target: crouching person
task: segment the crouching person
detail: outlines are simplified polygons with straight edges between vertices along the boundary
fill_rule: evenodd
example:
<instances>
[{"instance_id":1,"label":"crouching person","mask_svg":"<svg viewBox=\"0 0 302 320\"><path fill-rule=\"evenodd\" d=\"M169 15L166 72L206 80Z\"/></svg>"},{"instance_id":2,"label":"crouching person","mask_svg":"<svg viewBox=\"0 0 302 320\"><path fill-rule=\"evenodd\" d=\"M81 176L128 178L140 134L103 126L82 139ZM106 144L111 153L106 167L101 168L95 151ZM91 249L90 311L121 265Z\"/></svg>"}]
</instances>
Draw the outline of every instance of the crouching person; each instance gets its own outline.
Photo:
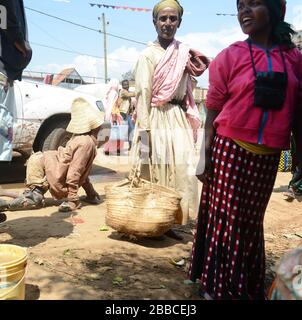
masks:
<instances>
[{"instance_id":1,"label":"crouching person","mask_svg":"<svg viewBox=\"0 0 302 320\"><path fill-rule=\"evenodd\" d=\"M11 202L9 206L8 210L22 210L40 208L44 205L44 194L49 190L54 199L58 200L65 199L58 209L62 212L73 211L81 207L78 192L79 188L83 187L87 195L86 200L91 203L97 204L100 198L99 194L95 190L88 177L91 171L92 165L97 153L97 137L101 129L104 122L104 114L94 109L87 101L82 98L77 98L73 102L71 109L71 120L66 130L73 134L71 140L67 143L66 147L60 147L56 150L35 153L29 158L26 173L26 187L28 188L22 195Z\"/></svg>"}]
</instances>

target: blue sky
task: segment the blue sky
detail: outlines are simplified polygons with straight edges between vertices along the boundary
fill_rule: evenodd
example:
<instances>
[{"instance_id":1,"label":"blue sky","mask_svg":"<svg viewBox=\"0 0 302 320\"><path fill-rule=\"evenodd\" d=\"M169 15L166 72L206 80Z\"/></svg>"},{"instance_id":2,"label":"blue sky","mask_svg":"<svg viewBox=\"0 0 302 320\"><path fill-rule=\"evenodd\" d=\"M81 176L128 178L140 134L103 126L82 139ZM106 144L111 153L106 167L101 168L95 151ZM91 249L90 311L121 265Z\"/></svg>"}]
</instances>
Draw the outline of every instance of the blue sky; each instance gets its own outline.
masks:
<instances>
[{"instance_id":1,"label":"blue sky","mask_svg":"<svg viewBox=\"0 0 302 320\"><path fill-rule=\"evenodd\" d=\"M33 60L27 69L34 71L57 72L66 67L75 67L82 76L104 77L103 60L78 54L71 54L35 45L40 44L88 54L98 57L103 57L103 35L84 29L26 10L28 22L30 40L33 48ZM98 17L104 12L108 21L107 32L142 42L152 41L157 37L152 23L151 13L107 9L89 6L89 3L94 3L146 8L152 8L157 1L153 0L68 0L24 0L25 6L37 10L96 29L103 29ZM200 50L209 56L213 57L221 50L234 41L244 39L238 24L236 17L226 16L217 16L216 13L236 13L236 0L228 0L209 1L201 0L182 0L181 2L185 10L182 25L178 31L177 38ZM131 69L144 46L142 45L118 39L108 36L108 57L109 77L121 78L121 74ZM287 0L288 4L286 20L294 25L297 29L302 29L302 7L301 0ZM199 80L201 85L206 85L206 75ZM122 62L117 60L126 60L130 62Z\"/></svg>"}]
</instances>

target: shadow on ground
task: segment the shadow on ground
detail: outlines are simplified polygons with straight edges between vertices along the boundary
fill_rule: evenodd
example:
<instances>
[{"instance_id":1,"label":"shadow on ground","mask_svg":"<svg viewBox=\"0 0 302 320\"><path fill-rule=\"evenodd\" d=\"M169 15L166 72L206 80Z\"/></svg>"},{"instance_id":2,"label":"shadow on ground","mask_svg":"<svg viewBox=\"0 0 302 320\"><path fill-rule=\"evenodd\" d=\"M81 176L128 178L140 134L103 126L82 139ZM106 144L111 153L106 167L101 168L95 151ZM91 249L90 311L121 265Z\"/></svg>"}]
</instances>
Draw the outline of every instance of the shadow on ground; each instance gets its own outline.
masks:
<instances>
[{"instance_id":1,"label":"shadow on ground","mask_svg":"<svg viewBox=\"0 0 302 320\"><path fill-rule=\"evenodd\" d=\"M21 157L13 158L14 159L10 162L1 162L0 160L0 174L1 172L0 179L0 184L9 183L24 182L26 174L26 169L25 165L26 159Z\"/></svg>"},{"instance_id":2,"label":"shadow on ground","mask_svg":"<svg viewBox=\"0 0 302 320\"><path fill-rule=\"evenodd\" d=\"M274 193L279 193L288 192L288 186L279 186L281 187L275 188L273 190Z\"/></svg>"},{"instance_id":3,"label":"shadow on ground","mask_svg":"<svg viewBox=\"0 0 302 320\"><path fill-rule=\"evenodd\" d=\"M127 299L132 300L160 300L164 299L181 300L195 300L199 299L196 285L186 285L184 282L186 278L186 272L184 267L178 268L171 264L168 257L153 257L149 255L132 253L123 251L99 252L87 250L71 250L53 258L50 264L46 263L38 267L52 273L45 277L41 271L35 278L36 283L43 283L43 290L40 286L40 290L46 292L54 292L55 288L60 286L64 283L64 289L59 291L58 299L82 299L112 300L119 299L123 300Z\"/></svg>"},{"instance_id":4,"label":"shadow on ground","mask_svg":"<svg viewBox=\"0 0 302 320\"><path fill-rule=\"evenodd\" d=\"M135 243L137 245L148 248L164 248L171 247L175 245L180 243L182 244L186 244L191 241L193 241L193 236L185 235L181 235L183 236L183 240L176 240L168 237L164 235L159 237L153 238L137 238L114 231L108 236L108 237L113 240Z\"/></svg>"},{"instance_id":5,"label":"shadow on ground","mask_svg":"<svg viewBox=\"0 0 302 320\"><path fill-rule=\"evenodd\" d=\"M200 300L198 293L198 285L194 284L187 284L186 279L189 262L189 252L187 252L186 264L182 267L177 267L171 263L169 256L151 256L148 254L128 252L120 248L121 249L108 251L101 251L82 249L73 249L62 251L61 255L57 255L53 257L50 263L46 261L37 268L44 269L35 276L35 283L43 283L40 289L45 296L52 295L57 292L57 299L64 300ZM268 250L266 263L267 267L265 286L268 293L275 276L274 272L271 269L281 257ZM30 286L26 295L27 299L32 300L39 298L39 292L37 286ZM37 257L31 256L31 260ZM55 290L62 287L59 291ZM47 270L47 276L44 275Z\"/></svg>"},{"instance_id":6,"label":"shadow on ground","mask_svg":"<svg viewBox=\"0 0 302 320\"><path fill-rule=\"evenodd\" d=\"M1 243L12 244L27 247L32 247L44 242L49 238L62 238L66 237L72 233L74 227L72 223L65 220L71 217L71 213L53 212L51 216L37 217L24 217L11 220L1 224L0 229L0 239ZM7 240L2 240L4 236ZM73 213L74 216L77 213ZM9 212L6 213L9 215Z\"/></svg>"},{"instance_id":7,"label":"shadow on ground","mask_svg":"<svg viewBox=\"0 0 302 320\"><path fill-rule=\"evenodd\" d=\"M118 172L114 170L94 164L91 171L90 177L90 181L93 183L104 182L108 183L113 182L117 182L125 179L128 173L124 172Z\"/></svg>"},{"instance_id":8,"label":"shadow on ground","mask_svg":"<svg viewBox=\"0 0 302 320\"><path fill-rule=\"evenodd\" d=\"M25 286L25 300L38 300L40 296L40 290L38 286L37 285L27 284Z\"/></svg>"},{"instance_id":9,"label":"shadow on ground","mask_svg":"<svg viewBox=\"0 0 302 320\"><path fill-rule=\"evenodd\" d=\"M189 242L193 242L193 230L196 224L195 219L190 219L186 225L175 225L171 228L184 239L180 240L176 240L165 235L159 237L147 238L138 238L118 232L113 230L111 234L107 237L114 240L126 242L131 242L143 247L150 248L164 248L173 246L177 244L188 244Z\"/></svg>"}]
</instances>

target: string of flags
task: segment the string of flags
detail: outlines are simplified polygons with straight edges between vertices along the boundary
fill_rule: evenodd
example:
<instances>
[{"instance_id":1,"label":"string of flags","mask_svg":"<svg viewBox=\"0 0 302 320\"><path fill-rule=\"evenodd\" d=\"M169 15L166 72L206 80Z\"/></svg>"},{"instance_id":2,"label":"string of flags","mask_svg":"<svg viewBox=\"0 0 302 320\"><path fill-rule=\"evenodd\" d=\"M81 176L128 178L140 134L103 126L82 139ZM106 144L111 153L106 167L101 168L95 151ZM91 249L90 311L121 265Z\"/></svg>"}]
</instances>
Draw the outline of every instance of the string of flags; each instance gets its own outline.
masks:
<instances>
[{"instance_id":1,"label":"string of flags","mask_svg":"<svg viewBox=\"0 0 302 320\"><path fill-rule=\"evenodd\" d=\"M110 8L115 10L117 9L128 10L142 12L149 12L153 10L151 9L143 8L139 8L124 6L119 6L103 4L89 3L91 7L97 6L99 8L103 7L104 8L108 9Z\"/></svg>"}]
</instances>

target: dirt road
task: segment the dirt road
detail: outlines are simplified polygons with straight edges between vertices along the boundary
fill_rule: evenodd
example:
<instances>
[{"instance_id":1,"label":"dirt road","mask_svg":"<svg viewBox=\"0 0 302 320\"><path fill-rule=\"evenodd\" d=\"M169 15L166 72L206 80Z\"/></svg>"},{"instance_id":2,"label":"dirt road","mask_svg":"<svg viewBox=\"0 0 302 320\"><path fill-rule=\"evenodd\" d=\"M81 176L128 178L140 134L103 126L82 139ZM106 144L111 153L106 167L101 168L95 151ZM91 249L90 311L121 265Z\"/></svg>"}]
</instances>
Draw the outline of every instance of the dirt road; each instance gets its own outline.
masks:
<instances>
[{"instance_id":1,"label":"dirt road","mask_svg":"<svg viewBox=\"0 0 302 320\"><path fill-rule=\"evenodd\" d=\"M29 261L26 282L26 299L198 299L196 287L184 284L185 276L192 245L192 236L191 231L194 227L193 218L188 226L179 230L184 237L183 241L179 242L166 237L162 240L145 239L136 241L124 237L111 229L104 228L106 207L104 202L97 206L87 205L73 215L59 212L53 202L49 200L48 207L36 211L8 212L8 221L0 226L0 243L10 243L28 247ZM287 250L296 246L302 239L302 204L296 200L291 203L286 202L282 195L290 178L290 174L279 174L265 219L265 230L267 261L267 286L271 283L273 275L272 268L278 258ZM104 201L104 186L123 179L129 168L127 156L106 158L100 154L95 163L92 177L96 190L101 194ZM23 184L2 184L3 188L21 192L23 188ZM171 260L178 261L184 259L185 265L177 268Z\"/></svg>"}]
</instances>

